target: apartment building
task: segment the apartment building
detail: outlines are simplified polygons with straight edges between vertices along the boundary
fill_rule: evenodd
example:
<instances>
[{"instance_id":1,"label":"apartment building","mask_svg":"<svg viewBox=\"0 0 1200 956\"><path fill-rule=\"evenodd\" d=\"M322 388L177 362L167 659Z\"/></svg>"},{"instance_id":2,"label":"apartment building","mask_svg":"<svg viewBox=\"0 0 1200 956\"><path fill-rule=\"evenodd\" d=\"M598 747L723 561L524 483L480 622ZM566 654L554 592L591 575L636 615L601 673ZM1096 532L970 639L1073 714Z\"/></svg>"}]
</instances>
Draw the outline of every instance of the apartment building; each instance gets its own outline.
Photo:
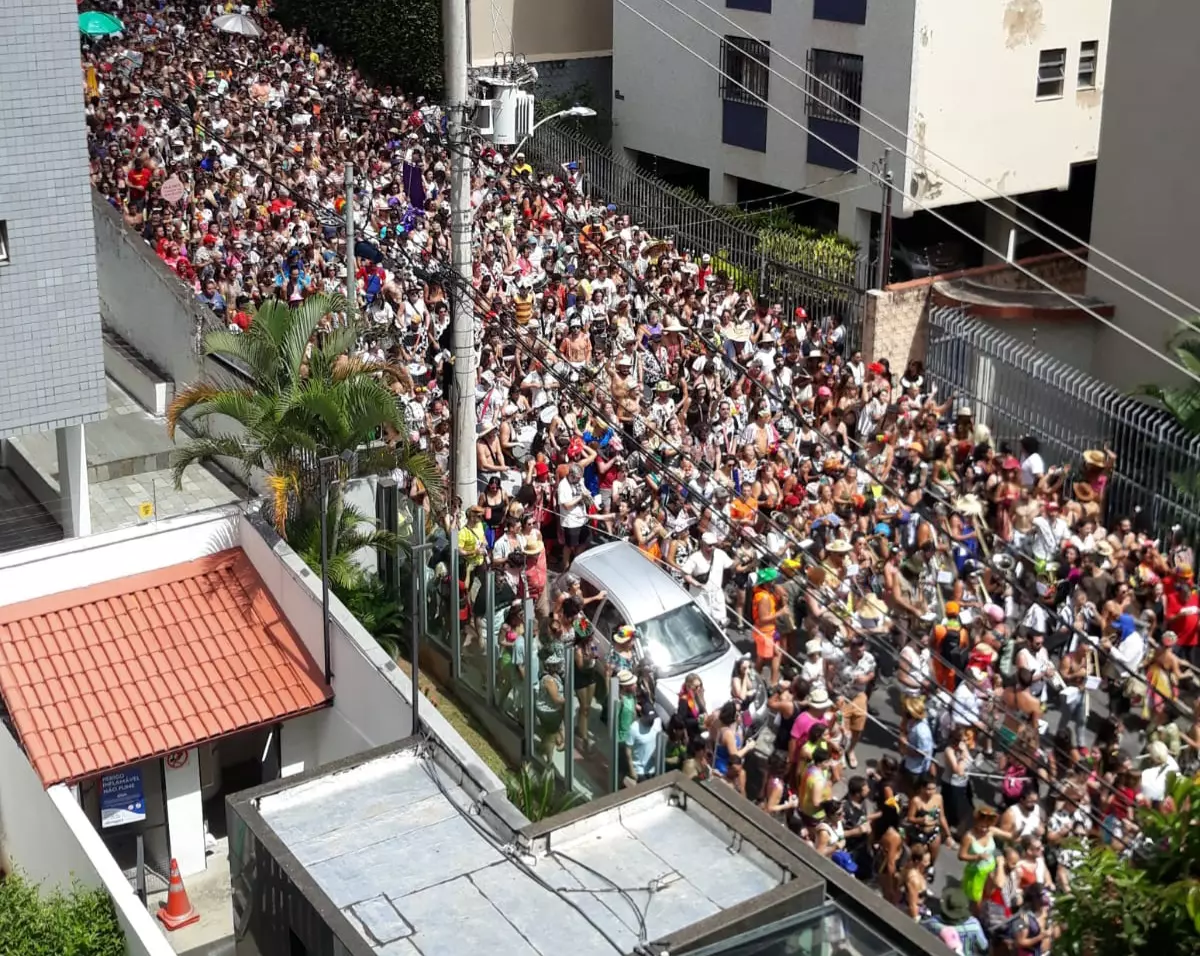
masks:
<instances>
[{"instance_id":1,"label":"apartment building","mask_svg":"<svg viewBox=\"0 0 1200 956\"><path fill-rule=\"evenodd\" d=\"M882 189L855 164L871 167L884 153L877 133L901 147L900 137L867 116L870 111L908 134L907 158L893 147L889 165L896 185L893 215L910 218L923 207L938 209L972 201L958 186L992 198L1068 188L1073 167L1097 157L1110 0L977 0L669 0L622 0L614 10L614 145L707 169L710 200L727 204L745 197L748 186L801 193L837 203L839 232L866 245L882 205ZM1002 251L1012 238L1002 217L992 216L979 232ZM986 185L971 182L932 153L966 170ZM673 41L641 17L667 30Z\"/></svg>"},{"instance_id":2,"label":"apartment building","mask_svg":"<svg viewBox=\"0 0 1200 956\"><path fill-rule=\"evenodd\" d=\"M1097 166L1092 236L1094 246L1187 301L1200 304L1200 275L1195 268L1194 237L1189 239L1200 211L1200 183L1195 170L1198 129L1181 110L1188 94L1200 81L1200 65L1194 54L1194 38L1200 27L1200 7L1166 0L1116 0L1113 5L1111 40L1103 108L1102 157ZM1101 329L1095 352L1094 373L1118 387L1183 380L1183 375L1108 327ZM1102 276L1090 271L1087 292L1115 305L1114 323L1164 353L1167 340L1182 328L1176 321ZM1186 318L1199 312L1159 294L1111 263L1093 256L1094 264Z\"/></svg>"},{"instance_id":3,"label":"apartment building","mask_svg":"<svg viewBox=\"0 0 1200 956\"><path fill-rule=\"evenodd\" d=\"M69 0L8 0L0 6L0 341L0 465L5 438L25 432L55 430L57 434L60 521L67 536L87 534L90 529L84 425L104 416L106 399L81 72L77 5ZM19 508L22 494L12 474L0 466L0 507Z\"/></svg>"}]
</instances>

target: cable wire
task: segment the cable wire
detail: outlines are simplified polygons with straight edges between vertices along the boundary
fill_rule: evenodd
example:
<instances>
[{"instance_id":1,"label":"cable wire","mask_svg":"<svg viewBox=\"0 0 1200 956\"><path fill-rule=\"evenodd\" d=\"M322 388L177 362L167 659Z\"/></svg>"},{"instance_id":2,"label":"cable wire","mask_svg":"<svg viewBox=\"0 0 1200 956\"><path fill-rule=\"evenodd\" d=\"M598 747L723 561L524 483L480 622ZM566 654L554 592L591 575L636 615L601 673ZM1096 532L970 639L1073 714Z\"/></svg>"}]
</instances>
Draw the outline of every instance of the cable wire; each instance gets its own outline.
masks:
<instances>
[{"instance_id":1,"label":"cable wire","mask_svg":"<svg viewBox=\"0 0 1200 956\"><path fill-rule=\"evenodd\" d=\"M846 160L877 182L903 195L903 190L883 175L858 161L855 157L813 131L809 127L768 101L739 80L723 72L719 65L713 63L638 10L625 0L615 0L702 63L740 88L743 92ZM1080 299L1064 292L1047 280L1018 262L1013 262L1008 265L1018 271L1147 352L1155 356L1193 381L1200 385L1200 376L1102 315ZM1002 260L1006 257L998 250L937 210L914 198L908 197L912 203L981 248ZM745 57L769 70L770 66L747 52L743 52ZM669 0L661 0L666 4L691 17ZM705 25L700 24L711 33L720 36Z\"/></svg>"},{"instance_id":2,"label":"cable wire","mask_svg":"<svg viewBox=\"0 0 1200 956\"><path fill-rule=\"evenodd\" d=\"M981 203L986 208L1052 246L1057 250L1155 308L1189 330L1194 330L1191 322L1080 256L1073 250L1046 237L991 200L976 196L956 181L948 183L972 201ZM1194 313L1200 313L1200 308L1108 254L1089 244L1031 208L1012 197L1003 197L1014 207L1046 224L1081 247L1112 263L1153 289L1167 296ZM860 104L856 104L860 112L903 137L904 142L919 145L927 157L938 159L946 166L986 189L990 188L987 183L917 141L906 132ZM822 102L822 106L890 148L895 149L920 168L928 169L929 165L853 118L840 111L833 103ZM808 79L835 94L834 102L847 100L844 93L818 75L791 59L784 53L772 46L771 54L797 69ZM704 0L694 0L748 37L760 43L766 43ZM766 68L801 92L809 96L809 91L753 56L749 51L743 51L743 55ZM720 35L669 0L660 0L716 36Z\"/></svg>"}]
</instances>

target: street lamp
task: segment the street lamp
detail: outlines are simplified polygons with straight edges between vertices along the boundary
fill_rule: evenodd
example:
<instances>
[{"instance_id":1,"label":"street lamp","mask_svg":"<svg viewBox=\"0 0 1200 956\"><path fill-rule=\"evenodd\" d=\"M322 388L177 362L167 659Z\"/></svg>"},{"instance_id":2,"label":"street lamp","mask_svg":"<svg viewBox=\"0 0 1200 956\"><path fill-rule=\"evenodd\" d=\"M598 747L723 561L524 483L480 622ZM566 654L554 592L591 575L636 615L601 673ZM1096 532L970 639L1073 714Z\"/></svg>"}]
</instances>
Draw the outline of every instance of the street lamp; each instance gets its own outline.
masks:
<instances>
[{"instance_id":1,"label":"street lamp","mask_svg":"<svg viewBox=\"0 0 1200 956\"><path fill-rule=\"evenodd\" d=\"M529 134L520 141L513 153L514 157L540 126L551 120L565 117L582 118L589 118L598 115L594 109L584 106L576 105L545 117L534 124Z\"/></svg>"},{"instance_id":2,"label":"street lamp","mask_svg":"<svg viewBox=\"0 0 1200 956\"><path fill-rule=\"evenodd\" d=\"M327 516L329 500L329 467L337 465L339 461L349 465L354 461L355 453L348 449L339 454L323 457L318 460L320 483L321 508L320 515L320 532L322 595L324 670L326 684L332 684L331 658L328 557Z\"/></svg>"}]
</instances>

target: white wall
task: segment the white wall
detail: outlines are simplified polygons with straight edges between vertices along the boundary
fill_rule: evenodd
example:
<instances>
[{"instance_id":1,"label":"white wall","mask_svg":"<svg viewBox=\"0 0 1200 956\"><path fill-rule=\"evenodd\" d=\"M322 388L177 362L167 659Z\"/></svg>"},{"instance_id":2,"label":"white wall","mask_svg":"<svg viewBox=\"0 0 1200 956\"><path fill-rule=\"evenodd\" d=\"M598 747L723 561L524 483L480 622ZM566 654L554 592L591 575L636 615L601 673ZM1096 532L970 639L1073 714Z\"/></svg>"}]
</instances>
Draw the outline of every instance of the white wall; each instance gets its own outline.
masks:
<instances>
[{"instance_id":1,"label":"white wall","mask_svg":"<svg viewBox=\"0 0 1200 956\"><path fill-rule=\"evenodd\" d=\"M152 917L145 909L78 804L70 788L60 785L46 791L9 731L0 726L0 859L6 867L17 865L33 880L43 883L47 889L55 886L67 888L74 879L87 887L104 887L113 899L119 923L125 934L129 956L172 956L173 951Z\"/></svg>"},{"instance_id":2,"label":"white wall","mask_svg":"<svg viewBox=\"0 0 1200 956\"><path fill-rule=\"evenodd\" d=\"M1010 195L1068 186L1071 164L1092 160L1097 156L1109 29L1110 0L1011 0L1007 3L964 3L959 0L917 0L913 57L909 152L927 169L927 180L917 179L918 197L927 207L970 201L956 184L979 196L986 190L927 154L929 148L984 182L995 194ZM1068 50L1063 97L1038 101L1036 94L1039 52L1060 47ZM1081 41L1099 41L1097 89L1077 90L1077 74ZM905 210L912 211L912 188L919 166L908 169Z\"/></svg>"},{"instance_id":3,"label":"white wall","mask_svg":"<svg viewBox=\"0 0 1200 956\"><path fill-rule=\"evenodd\" d=\"M0 555L0 606L22 602L187 562L237 546L239 509L232 507L161 520L156 523L93 535L85 539L70 539Z\"/></svg>"},{"instance_id":4,"label":"white wall","mask_svg":"<svg viewBox=\"0 0 1200 956\"><path fill-rule=\"evenodd\" d=\"M1092 318L1031 321L1008 319L985 319L978 321L1003 333L1018 341L1035 347L1043 353L1059 360L1076 369L1090 371L1095 350L1098 324Z\"/></svg>"},{"instance_id":5,"label":"white wall","mask_svg":"<svg viewBox=\"0 0 1200 956\"><path fill-rule=\"evenodd\" d=\"M1200 303L1200 273L1195 264L1195 224L1200 213L1200 179L1195 171L1200 135L1190 98L1200 84L1200 60L1196 56L1196 39L1200 34L1200 4L1163 0L1119 0L1114 4L1108 77L1105 91L1101 154L1097 168L1091 238L1093 245L1192 303ZM1097 349L1095 373L1121 389L1145 383L1184 382L1183 375L1117 333L1104 328ZM1114 322L1159 351L1180 327L1173 319L1090 271L1087 292L1116 306ZM1111 263L1103 262L1105 270L1167 306L1176 316L1191 317L1196 311L1153 292Z\"/></svg>"},{"instance_id":6,"label":"white wall","mask_svg":"<svg viewBox=\"0 0 1200 956\"><path fill-rule=\"evenodd\" d=\"M200 783L199 756L196 748L190 748L183 766L175 768L163 764L163 772L171 853L179 867L181 876L204 872L206 865L204 822Z\"/></svg>"}]
</instances>

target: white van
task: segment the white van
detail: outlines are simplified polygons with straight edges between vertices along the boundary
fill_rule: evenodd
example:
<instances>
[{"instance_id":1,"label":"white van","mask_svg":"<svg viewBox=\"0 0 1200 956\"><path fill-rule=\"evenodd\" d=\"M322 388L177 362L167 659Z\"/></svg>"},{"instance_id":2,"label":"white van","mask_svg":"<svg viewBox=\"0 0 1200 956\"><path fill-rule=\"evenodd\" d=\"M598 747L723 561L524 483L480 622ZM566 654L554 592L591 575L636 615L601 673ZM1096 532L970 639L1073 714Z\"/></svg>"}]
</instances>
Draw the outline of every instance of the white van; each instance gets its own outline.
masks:
<instances>
[{"instance_id":1,"label":"white van","mask_svg":"<svg viewBox=\"0 0 1200 956\"><path fill-rule=\"evenodd\" d=\"M657 676L657 705L664 722L676 711L679 692L688 673L696 673L702 678L707 710L714 713L729 699L734 665L742 656L719 627L684 588L659 565L645 557L633 544L618 540L587 550L575 559L569 570L579 577L585 597L593 597L601 591L607 592L605 600L588 605L589 616L607 655L613 633L624 624L634 625L638 634L636 652L654 665ZM767 690L760 683L755 703L755 719L762 717Z\"/></svg>"}]
</instances>

